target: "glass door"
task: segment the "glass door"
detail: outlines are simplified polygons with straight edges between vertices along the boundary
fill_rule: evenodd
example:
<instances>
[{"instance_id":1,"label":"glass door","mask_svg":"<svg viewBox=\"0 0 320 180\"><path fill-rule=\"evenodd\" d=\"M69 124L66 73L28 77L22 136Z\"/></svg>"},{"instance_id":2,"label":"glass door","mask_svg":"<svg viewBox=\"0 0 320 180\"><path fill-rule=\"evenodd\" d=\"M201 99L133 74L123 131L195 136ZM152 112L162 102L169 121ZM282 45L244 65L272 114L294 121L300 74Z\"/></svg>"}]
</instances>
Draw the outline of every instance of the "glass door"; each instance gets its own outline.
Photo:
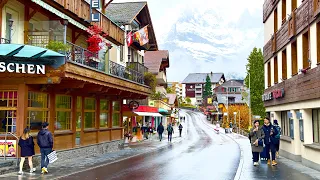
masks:
<instances>
[{"instance_id":1,"label":"glass door","mask_svg":"<svg viewBox=\"0 0 320 180\"><path fill-rule=\"evenodd\" d=\"M80 146L81 142L80 137L81 139L81 132L82 116L82 97L77 97L77 106L76 121L76 134L75 139L76 137L75 142L76 146Z\"/></svg>"}]
</instances>

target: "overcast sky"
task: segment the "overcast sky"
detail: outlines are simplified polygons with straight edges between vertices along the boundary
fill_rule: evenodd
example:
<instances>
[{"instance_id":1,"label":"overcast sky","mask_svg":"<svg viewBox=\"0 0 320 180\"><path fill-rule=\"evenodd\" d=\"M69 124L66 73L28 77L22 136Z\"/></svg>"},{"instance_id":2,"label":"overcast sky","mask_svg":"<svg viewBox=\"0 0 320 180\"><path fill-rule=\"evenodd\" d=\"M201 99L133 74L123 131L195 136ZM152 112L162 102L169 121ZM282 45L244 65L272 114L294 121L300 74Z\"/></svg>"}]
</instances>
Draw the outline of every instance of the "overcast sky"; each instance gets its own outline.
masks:
<instances>
[{"instance_id":1,"label":"overcast sky","mask_svg":"<svg viewBox=\"0 0 320 180\"><path fill-rule=\"evenodd\" d=\"M228 76L245 77L245 67L249 53L254 47L263 48L263 33L262 12L263 0L167 0L147 0L159 48L169 50L170 56L170 67L167 73L168 81L182 81L189 73L202 72L206 73L215 72L223 72ZM136 1L137 0L114 0L112 3Z\"/></svg>"}]
</instances>

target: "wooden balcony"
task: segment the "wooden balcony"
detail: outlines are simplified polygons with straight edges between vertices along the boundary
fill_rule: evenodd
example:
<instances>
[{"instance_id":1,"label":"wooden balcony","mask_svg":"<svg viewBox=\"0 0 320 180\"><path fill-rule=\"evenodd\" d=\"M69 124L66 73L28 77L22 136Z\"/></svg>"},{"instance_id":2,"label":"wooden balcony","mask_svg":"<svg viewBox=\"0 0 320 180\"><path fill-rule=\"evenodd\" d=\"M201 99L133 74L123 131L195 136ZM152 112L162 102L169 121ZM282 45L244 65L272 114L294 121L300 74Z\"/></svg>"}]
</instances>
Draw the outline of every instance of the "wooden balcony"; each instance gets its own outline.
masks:
<instances>
[{"instance_id":1,"label":"wooden balcony","mask_svg":"<svg viewBox=\"0 0 320 180\"><path fill-rule=\"evenodd\" d=\"M80 22L89 26L88 21L90 18L90 7L89 3L86 2L86 0L58 0L54 1L50 0L43 0L47 3L55 7L68 15L72 15L72 19L73 18L79 22ZM100 22L92 23L90 24L95 24L102 28L103 32L109 35L107 39L114 43L118 45L123 45L124 43L124 31L118 26L103 14L104 13L98 12L101 14L101 18ZM94 13L98 11L93 10L93 14Z\"/></svg>"},{"instance_id":2,"label":"wooden balcony","mask_svg":"<svg viewBox=\"0 0 320 180\"><path fill-rule=\"evenodd\" d=\"M308 27L308 21L311 25L315 21L319 14L320 10L320 6L319 5L315 6L314 5L313 3L317 4L318 0L309 0L304 0L300 7L295 10L291 13L291 16L288 21L285 22L281 27L275 34L275 38L272 37L265 45L263 49L264 58L264 62L266 62L280 51L292 41L301 33ZM308 10L309 12L309 19L308 16ZM308 7L308 1L310 3Z\"/></svg>"},{"instance_id":3,"label":"wooden balcony","mask_svg":"<svg viewBox=\"0 0 320 180\"><path fill-rule=\"evenodd\" d=\"M269 16L270 16L274 9L277 5L280 0L265 0L264 4L263 5L263 23L265 23Z\"/></svg>"},{"instance_id":4,"label":"wooden balcony","mask_svg":"<svg viewBox=\"0 0 320 180\"><path fill-rule=\"evenodd\" d=\"M304 74L300 74L293 77L285 81L275 85L265 90L265 93L271 93L276 90L284 89L284 93L285 93L284 97L263 102L266 107L295 102L299 102L307 100L320 98L320 66L317 67L309 70Z\"/></svg>"}]
</instances>

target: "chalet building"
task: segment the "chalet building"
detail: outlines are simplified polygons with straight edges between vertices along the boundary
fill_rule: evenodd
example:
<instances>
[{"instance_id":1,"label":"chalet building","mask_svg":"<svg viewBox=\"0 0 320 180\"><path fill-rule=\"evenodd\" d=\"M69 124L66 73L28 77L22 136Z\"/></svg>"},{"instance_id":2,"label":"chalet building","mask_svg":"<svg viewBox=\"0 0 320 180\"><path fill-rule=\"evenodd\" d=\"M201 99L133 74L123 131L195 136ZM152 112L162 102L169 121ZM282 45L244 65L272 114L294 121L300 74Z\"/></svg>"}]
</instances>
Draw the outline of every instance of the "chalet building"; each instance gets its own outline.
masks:
<instances>
[{"instance_id":1,"label":"chalet building","mask_svg":"<svg viewBox=\"0 0 320 180\"><path fill-rule=\"evenodd\" d=\"M320 23L319 14L320 10L319 1L315 0L279 0L275 1L271 0L265 0L263 8L264 36L264 46L263 50L264 58L265 82L265 92L262 97L268 115L272 120L278 120L282 129L281 144L280 142L281 155L296 161L300 161L305 165L320 170L320 86L320 67L318 66L320 62Z\"/></svg>"},{"instance_id":2,"label":"chalet building","mask_svg":"<svg viewBox=\"0 0 320 180\"><path fill-rule=\"evenodd\" d=\"M44 122L50 122L49 130L54 134L54 150L80 149L84 147L93 148L93 151L103 152L117 146L123 137L123 99L146 99L150 94L150 88L144 84L144 71L127 70L120 62L121 47L126 46L125 37L126 32L117 24L101 12L105 12L104 2L100 11L92 10L100 15L100 21L89 23L90 16L90 6L86 0L69 1L63 0L54 1L50 0L0 0L1 15L0 30L1 37L0 68L0 141L6 139L14 141L14 135L20 136L25 127L30 127L34 138ZM89 52L87 40L89 35L86 30L92 23L102 28L103 32L109 34L102 41L107 44L98 54ZM66 53L61 54L47 49L48 44L53 41L58 45L67 44ZM144 23L151 22L150 19L140 21ZM40 153L38 148L35 153Z\"/></svg>"},{"instance_id":3,"label":"chalet building","mask_svg":"<svg viewBox=\"0 0 320 180\"><path fill-rule=\"evenodd\" d=\"M212 86L212 90L225 82L225 78L223 73L214 73L210 72L212 73L192 73L187 76L182 82L184 91L183 97L189 97L191 100L193 105L201 105L203 102L203 93L207 75L210 77Z\"/></svg>"},{"instance_id":4,"label":"chalet building","mask_svg":"<svg viewBox=\"0 0 320 180\"><path fill-rule=\"evenodd\" d=\"M110 3L106 9L106 13L107 17L109 17L125 31L124 38L127 42L123 46L119 46L121 52L120 55L119 61L117 62L137 71L147 72L149 70L144 65L144 51L157 51L158 47L152 23L148 7L147 2L127 2L123 3Z\"/></svg>"}]
</instances>

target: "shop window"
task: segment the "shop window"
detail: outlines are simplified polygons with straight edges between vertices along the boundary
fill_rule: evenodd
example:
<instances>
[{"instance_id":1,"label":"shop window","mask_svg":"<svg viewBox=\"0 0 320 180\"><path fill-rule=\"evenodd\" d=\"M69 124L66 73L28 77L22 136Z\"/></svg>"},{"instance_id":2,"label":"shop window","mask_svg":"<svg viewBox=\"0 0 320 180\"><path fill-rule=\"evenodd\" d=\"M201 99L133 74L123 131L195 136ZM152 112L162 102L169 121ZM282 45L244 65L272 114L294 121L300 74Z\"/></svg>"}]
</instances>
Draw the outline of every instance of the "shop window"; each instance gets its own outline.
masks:
<instances>
[{"instance_id":1,"label":"shop window","mask_svg":"<svg viewBox=\"0 0 320 180\"><path fill-rule=\"evenodd\" d=\"M299 74L298 73L297 57L297 43L296 41L292 43L291 46L291 50L292 66L292 76L297 75L295 74Z\"/></svg>"},{"instance_id":2,"label":"shop window","mask_svg":"<svg viewBox=\"0 0 320 180\"><path fill-rule=\"evenodd\" d=\"M285 49L283 52L282 50L282 78L283 80L287 79L287 54Z\"/></svg>"},{"instance_id":3,"label":"shop window","mask_svg":"<svg viewBox=\"0 0 320 180\"><path fill-rule=\"evenodd\" d=\"M33 92L29 92L28 95L28 109L27 126L33 131L37 131L41 129L42 128L41 126L43 122L48 122L48 114L49 110L48 105L48 94L44 93Z\"/></svg>"},{"instance_id":4,"label":"shop window","mask_svg":"<svg viewBox=\"0 0 320 180\"><path fill-rule=\"evenodd\" d=\"M112 104L112 126L115 127L119 127L120 125L120 102L118 101L113 101Z\"/></svg>"},{"instance_id":5,"label":"shop window","mask_svg":"<svg viewBox=\"0 0 320 180\"><path fill-rule=\"evenodd\" d=\"M278 29L278 14L277 7L274 11L274 33L276 33Z\"/></svg>"},{"instance_id":6,"label":"shop window","mask_svg":"<svg viewBox=\"0 0 320 180\"><path fill-rule=\"evenodd\" d=\"M277 84L278 82L278 60L276 55L274 58L274 84Z\"/></svg>"},{"instance_id":7,"label":"shop window","mask_svg":"<svg viewBox=\"0 0 320 180\"><path fill-rule=\"evenodd\" d=\"M82 97L79 97L78 95L77 100L76 115L76 130L79 131L81 130L81 126L82 110Z\"/></svg>"},{"instance_id":8,"label":"shop window","mask_svg":"<svg viewBox=\"0 0 320 180\"><path fill-rule=\"evenodd\" d=\"M285 22L286 20L286 14L287 16L286 11L286 0L282 0L282 22Z\"/></svg>"},{"instance_id":9,"label":"shop window","mask_svg":"<svg viewBox=\"0 0 320 180\"><path fill-rule=\"evenodd\" d=\"M309 55L309 32L305 32L307 33L304 33L302 38L303 44L303 69L305 69L309 67L309 61L308 63Z\"/></svg>"},{"instance_id":10,"label":"shop window","mask_svg":"<svg viewBox=\"0 0 320 180\"><path fill-rule=\"evenodd\" d=\"M319 65L320 61L320 22L318 22L316 26L317 39L316 37L317 41L317 62Z\"/></svg>"},{"instance_id":11,"label":"shop window","mask_svg":"<svg viewBox=\"0 0 320 180\"><path fill-rule=\"evenodd\" d=\"M55 130L71 130L71 115L72 105L71 107L72 100L71 96L63 95L56 95L56 117L55 126Z\"/></svg>"},{"instance_id":12,"label":"shop window","mask_svg":"<svg viewBox=\"0 0 320 180\"><path fill-rule=\"evenodd\" d=\"M100 100L100 127L108 127L109 107L109 101L107 100Z\"/></svg>"},{"instance_id":13,"label":"shop window","mask_svg":"<svg viewBox=\"0 0 320 180\"><path fill-rule=\"evenodd\" d=\"M288 114L289 111L282 111L281 114L281 126L282 130L281 135L288 136L290 136L290 125L289 121Z\"/></svg>"},{"instance_id":14,"label":"shop window","mask_svg":"<svg viewBox=\"0 0 320 180\"><path fill-rule=\"evenodd\" d=\"M271 67L270 60L267 64L267 76L268 80L267 78L268 83L268 87L272 86L271 85Z\"/></svg>"},{"instance_id":15,"label":"shop window","mask_svg":"<svg viewBox=\"0 0 320 180\"><path fill-rule=\"evenodd\" d=\"M95 114L96 100L93 98L85 98L84 111L85 115L84 122L84 128L95 128Z\"/></svg>"},{"instance_id":16,"label":"shop window","mask_svg":"<svg viewBox=\"0 0 320 180\"><path fill-rule=\"evenodd\" d=\"M17 96L17 91L13 91L8 90L4 91L0 91L0 132L10 132L14 133L16 132L16 128L17 102L18 94Z\"/></svg>"},{"instance_id":17,"label":"shop window","mask_svg":"<svg viewBox=\"0 0 320 180\"><path fill-rule=\"evenodd\" d=\"M313 113L312 117L313 135L313 139L314 143L320 143L320 109L313 109L312 112Z\"/></svg>"}]
</instances>

